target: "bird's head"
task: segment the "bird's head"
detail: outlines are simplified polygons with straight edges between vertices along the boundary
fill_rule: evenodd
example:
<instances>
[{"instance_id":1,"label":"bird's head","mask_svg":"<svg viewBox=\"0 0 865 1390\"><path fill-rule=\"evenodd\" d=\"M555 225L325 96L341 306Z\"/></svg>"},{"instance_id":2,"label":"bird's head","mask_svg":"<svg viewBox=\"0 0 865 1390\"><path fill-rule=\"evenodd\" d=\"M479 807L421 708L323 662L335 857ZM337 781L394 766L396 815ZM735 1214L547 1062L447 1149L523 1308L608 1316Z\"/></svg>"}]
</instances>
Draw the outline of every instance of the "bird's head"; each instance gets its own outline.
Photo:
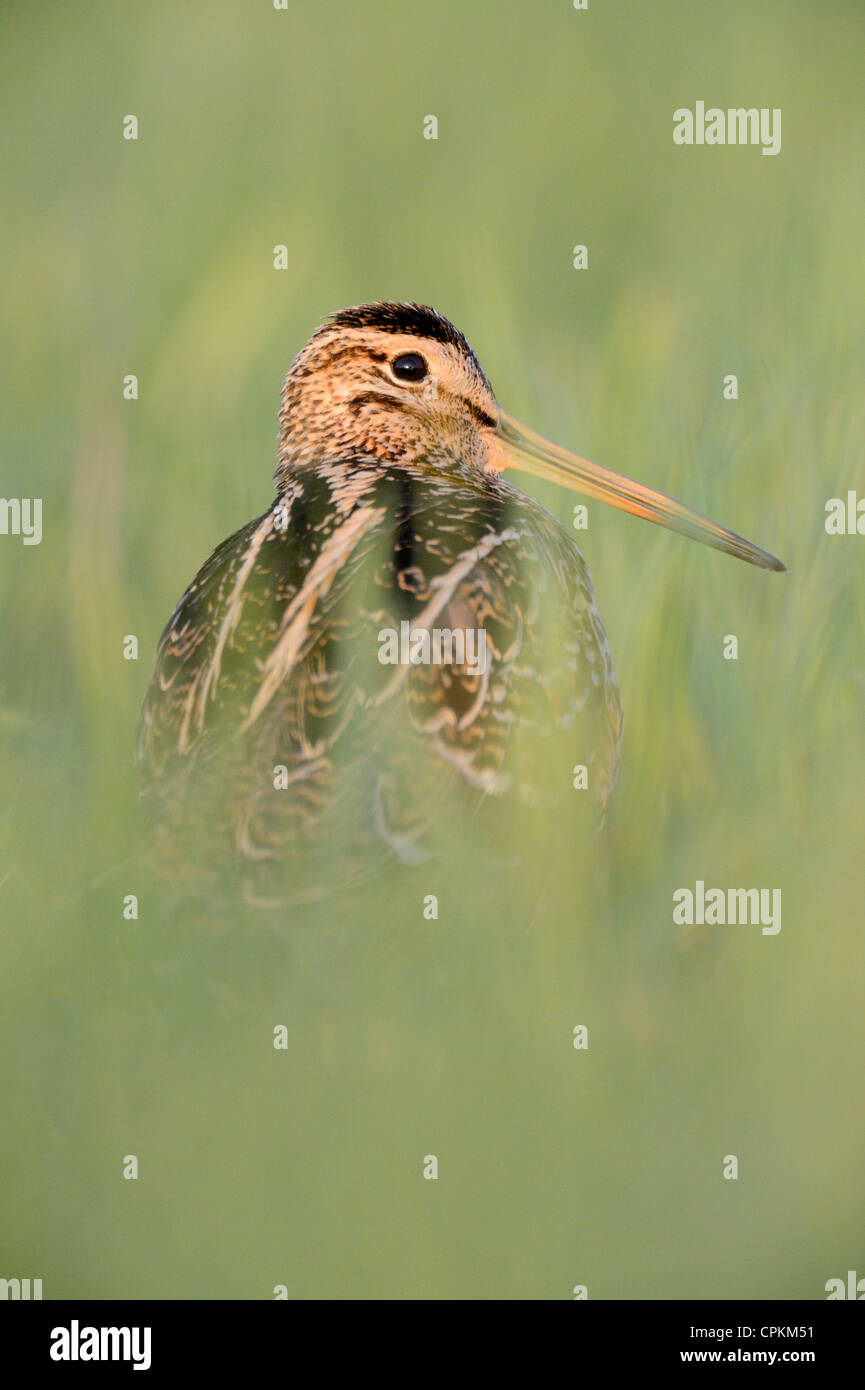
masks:
<instances>
[{"instance_id":1,"label":"bird's head","mask_svg":"<svg viewBox=\"0 0 865 1390\"><path fill-rule=\"evenodd\" d=\"M498 421L498 408L492 389L467 341L452 324L430 308L413 304L379 303L346 309L330 317L296 358L285 381L281 413L281 457L291 466L325 458L330 460L363 456L402 462L422 458L441 465L484 468Z\"/></svg>"},{"instance_id":2,"label":"bird's head","mask_svg":"<svg viewBox=\"0 0 865 1390\"><path fill-rule=\"evenodd\" d=\"M381 302L349 308L332 315L299 353L285 379L280 414L280 451L277 483L299 466L363 456L385 461L420 461L458 473L478 471L500 473L514 467L649 520L769 570L784 570L780 561L748 541L662 493L625 478L556 445L516 421L497 402L489 382L467 340L448 320L426 305Z\"/></svg>"}]
</instances>

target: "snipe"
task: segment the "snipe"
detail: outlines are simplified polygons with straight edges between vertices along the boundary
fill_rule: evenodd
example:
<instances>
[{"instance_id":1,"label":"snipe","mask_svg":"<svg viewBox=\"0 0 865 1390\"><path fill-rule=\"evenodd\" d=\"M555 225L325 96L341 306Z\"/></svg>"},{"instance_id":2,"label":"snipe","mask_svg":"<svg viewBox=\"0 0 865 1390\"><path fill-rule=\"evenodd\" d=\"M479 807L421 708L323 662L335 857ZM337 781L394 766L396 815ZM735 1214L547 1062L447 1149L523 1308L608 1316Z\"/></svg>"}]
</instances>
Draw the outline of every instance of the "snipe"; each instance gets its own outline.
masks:
<instances>
[{"instance_id":1,"label":"snipe","mask_svg":"<svg viewBox=\"0 0 865 1390\"><path fill-rule=\"evenodd\" d=\"M558 738L566 761L561 786L570 788L570 762L586 763L595 804L602 808L616 772L622 720L619 692L584 558L572 537L544 508L502 478L511 467L554 481L774 571L785 568L765 551L671 499L550 444L503 411L464 336L435 310L414 304L378 303L343 310L317 330L288 371L282 398L276 498L267 512L226 539L210 556L180 600L163 634L142 713L139 744L143 793L162 869L180 885L196 886L238 874L251 898L326 892L327 844L351 838L350 872L423 857L426 833L453 794L474 804L512 795L519 806L537 798L514 754L517 729ZM541 633L550 611L559 614L565 634L552 659ZM418 664L385 664L384 649L396 633L402 657L414 650ZM455 638L481 635L486 661L472 660ZM423 642L429 633L450 634L443 647Z\"/></svg>"}]
</instances>

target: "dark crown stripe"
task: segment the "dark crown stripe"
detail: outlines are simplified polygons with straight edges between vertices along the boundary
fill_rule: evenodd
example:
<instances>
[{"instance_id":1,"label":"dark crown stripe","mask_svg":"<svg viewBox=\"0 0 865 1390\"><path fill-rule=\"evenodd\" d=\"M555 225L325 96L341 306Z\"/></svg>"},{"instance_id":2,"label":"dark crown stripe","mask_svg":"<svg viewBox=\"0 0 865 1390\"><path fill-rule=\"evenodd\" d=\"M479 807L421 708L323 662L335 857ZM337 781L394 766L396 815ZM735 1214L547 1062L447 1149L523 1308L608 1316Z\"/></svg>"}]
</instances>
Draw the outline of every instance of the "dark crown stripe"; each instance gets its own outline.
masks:
<instances>
[{"instance_id":1,"label":"dark crown stripe","mask_svg":"<svg viewBox=\"0 0 865 1390\"><path fill-rule=\"evenodd\" d=\"M431 307L412 303L377 302L345 309L330 316L327 324L335 327L354 328L370 328L389 333L404 333L427 338L452 346L469 357L478 370L482 371L472 350L462 333L448 320Z\"/></svg>"}]
</instances>

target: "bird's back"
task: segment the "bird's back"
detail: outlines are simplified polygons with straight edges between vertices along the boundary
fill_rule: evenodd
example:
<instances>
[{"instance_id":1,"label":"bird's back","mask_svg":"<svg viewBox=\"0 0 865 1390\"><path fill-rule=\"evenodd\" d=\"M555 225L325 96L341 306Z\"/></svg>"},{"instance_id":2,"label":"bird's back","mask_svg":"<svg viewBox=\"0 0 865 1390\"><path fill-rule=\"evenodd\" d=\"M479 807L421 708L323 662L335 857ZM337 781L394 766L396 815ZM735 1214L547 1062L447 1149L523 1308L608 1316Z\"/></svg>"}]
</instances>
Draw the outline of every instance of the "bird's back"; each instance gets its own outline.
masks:
<instances>
[{"instance_id":1,"label":"bird's back","mask_svg":"<svg viewBox=\"0 0 865 1390\"><path fill-rule=\"evenodd\" d=\"M315 896L390 864L413 864L445 843L456 810L480 820L504 807L512 821L573 799L572 766L581 762L589 768L588 800L601 809L615 774L622 721L618 690L586 567L573 539L545 510L492 474L454 482L422 460L400 465L361 458L301 468L289 476L271 509L218 546L184 594L161 639L142 713L139 744L143 795L160 870L182 890L221 891L231 879L253 900ZM467 650L449 644L461 633ZM494 835L491 852L506 852Z\"/></svg>"}]
</instances>

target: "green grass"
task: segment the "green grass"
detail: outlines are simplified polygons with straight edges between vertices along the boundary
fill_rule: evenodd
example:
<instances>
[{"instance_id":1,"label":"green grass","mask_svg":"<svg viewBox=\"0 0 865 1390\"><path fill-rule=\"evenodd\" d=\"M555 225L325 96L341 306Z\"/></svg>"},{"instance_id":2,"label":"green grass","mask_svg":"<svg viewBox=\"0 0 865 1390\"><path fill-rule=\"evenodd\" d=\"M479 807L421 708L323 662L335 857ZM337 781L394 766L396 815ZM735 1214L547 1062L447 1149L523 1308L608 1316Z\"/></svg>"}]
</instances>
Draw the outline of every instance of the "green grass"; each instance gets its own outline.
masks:
<instances>
[{"instance_id":1,"label":"green grass","mask_svg":"<svg viewBox=\"0 0 865 1390\"><path fill-rule=\"evenodd\" d=\"M1 493L45 499L42 545L0 536L0 873L3 1045L0 1276L43 1277L45 1296L266 1297L282 1282L293 1296L565 1297L581 1282L593 1297L821 1297L826 1279L862 1265L862 874L865 695L863 539L824 534L824 502L865 482L862 14L855 3L599 6L323 3L290 11L217 0L207 5L4 7L0 20L3 139ZM583 540L622 686L627 721L622 770L603 839L560 866L538 919L478 879L470 851L448 867L437 924L403 901L359 898L351 931L303 922L287 942L243 921L224 936L160 917L136 866L135 725L156 638L175 601L214 544L269 504L280 382L294 354L327 311L382 296L433 302L466 332L507 408L550 437L676 495L780 555L791 573L773 577L596 506ZM782 887L785 922L776 938L751 927L718 929L681 951L671 893L696 881ZM695 103L783 108L783 150L675 148L671 112ZM575 498L537 489L567 526ZM138 923L121 918L126 892L142 894ZM121 660L124 634L139 635L141 660ZM121 140L121 118L139 115L140 141ZM739 635L739 662L721 660L724 634ZM289 245L290 269L272 270L273 244ZM439 1182L420 1178L426 1153L439 1155ZM739 1155L739 1182L721 1180L726 1153ZM574 243L589 245L589 270L571 269ZM137 1184L120 1177L126 1153L142 1163ZM140 376L140 400L121 399L126 373ZM740 400L722 400L722 378L739 375ZM579 1022L590 1026L588 1053L569 1044ZM439 116L439 141L422 140L426 114ZM271 1048L275 1024L289 1027L288 1051Z\"/></svg>"}]
</instances>

